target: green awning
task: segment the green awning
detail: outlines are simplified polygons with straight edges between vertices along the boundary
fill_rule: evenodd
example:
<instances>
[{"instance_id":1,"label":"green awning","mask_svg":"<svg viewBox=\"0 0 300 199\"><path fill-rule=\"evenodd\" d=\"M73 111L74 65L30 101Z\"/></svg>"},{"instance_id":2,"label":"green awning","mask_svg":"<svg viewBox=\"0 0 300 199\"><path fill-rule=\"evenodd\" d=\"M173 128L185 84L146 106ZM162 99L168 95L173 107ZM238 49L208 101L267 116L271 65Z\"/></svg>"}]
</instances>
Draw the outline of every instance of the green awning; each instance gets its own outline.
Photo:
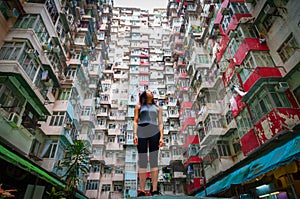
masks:
<instances>
[{"instance_id":1,"label":"green awning","mask_svg":"<svg viewBox=\"0 0 300 199\"><path fill-rule=\"evenodd\" d=\"M18 167L23 169L36 176L37 174L39 178L40 178L56 186L63 188L65 187L65 183L55 177L50 175L47 171L29 160L25 157L23 157L20 155L15 154L15 153L1 145L0 146L0 158ZM76 197L80 199L88 199L86 196L79 192L76 192Z\"/></svg>"},{"instance_id":2,"label":"green awning","mask_svg":"<svg viewBox=\"0 0 300 199\"><path fill-rule=\"evenodd\" d=\"M50 183L51 183L56 186L64 187L65 186L64 183L47 173L48 172L38 166L35 165L28 160L18 155L7 149L1 145L0 146L0 158L10 163L22 168L26 170L34 175L38 174L39 177Z\"/></svg>"}]
</instances>

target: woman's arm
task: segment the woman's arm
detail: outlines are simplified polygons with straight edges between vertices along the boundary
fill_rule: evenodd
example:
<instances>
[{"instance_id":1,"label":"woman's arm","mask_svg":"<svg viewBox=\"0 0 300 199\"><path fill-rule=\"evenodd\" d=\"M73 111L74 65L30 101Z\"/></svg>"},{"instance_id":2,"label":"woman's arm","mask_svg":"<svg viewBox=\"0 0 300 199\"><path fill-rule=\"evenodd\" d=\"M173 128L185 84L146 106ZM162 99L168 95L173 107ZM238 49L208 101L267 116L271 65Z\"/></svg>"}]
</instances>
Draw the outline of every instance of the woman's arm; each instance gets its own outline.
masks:
<instances>
[{"instance_id":1,"label":"woman's arm","mask_svg":"<svg viewBox=\"0 0 300 199\"><path fill-rule=\"evenodd\" d=\"M134 144L136 144L137 146L138 142L137 132L139 117L139 113L140 105L136 105L134 111L134 120L133 124L134 140Z\"/></svg>"},{"instance_id":2,"label":"woman's arm","mask_svg":"<svg viewBox=\"0 0 300 199\"><path fill-rule=\"evenodd\" d=\"M162 147L163 145L164 128L163 124L162 111L162 109L159 105L158 118L158 123L160 132L160 136L159 147Z\"/></svg>"}]
</instances>

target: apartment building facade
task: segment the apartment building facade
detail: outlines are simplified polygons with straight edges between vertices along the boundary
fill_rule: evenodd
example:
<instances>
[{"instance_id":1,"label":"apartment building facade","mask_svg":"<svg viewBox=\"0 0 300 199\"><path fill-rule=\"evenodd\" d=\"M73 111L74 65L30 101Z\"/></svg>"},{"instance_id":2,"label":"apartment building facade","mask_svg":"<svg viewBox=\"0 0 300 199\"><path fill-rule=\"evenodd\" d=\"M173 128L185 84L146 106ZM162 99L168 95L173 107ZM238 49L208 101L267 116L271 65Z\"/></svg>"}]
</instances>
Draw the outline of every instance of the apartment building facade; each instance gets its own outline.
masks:
<instances>
[{"instance_id":1,"label":"apartment building facade","mask_svg":"<svg viewBox=\"0 0 300 199\"><path fill-rule=\"evenodd\" d=\"M138 177L138 156L136 147L133 143L133 126L134 108L139 102L139 94L147 89L152 91L158 104L163 107L164 129L165 146L160 151L159 157L160 177L160 189L162 193L184 195L183 183L177 182L177 191L175 191L175 181L170 179L171 171L170 162L177 162L181 160L181 152L178 141L179 125L175 81L171 48L169 44L172 31L170 31L169 22L167 18L166 9L156 9L150 15L149 11L134 8L117 8L112 9L110 40L108 50L108 58L104 64L103 73L99 83L99 105L97 111L97 125L95 131L96 136L93 142L94 156L94 160L102 164L102 170L96 170L101 173L97 177L89 176L88 180L93 180L96 185L93 190L87 190L87 195L91 198L109 198L132 197L136 196L139 188ZM184 180L183 168L178 165L175 170L176 177L180 180ZM146 190L150 193L151 185L151 177L149 168Z\"/></svg>"},{"instance_id":2,"label":"apartment building facade","mask_svg":"<svg viewBox=\"0 0 300 199\"><path fill-rule=\"evenodd\" d=\"M299 21L296 12L300 5L295 1L204 1L170 1L168 7L169 19L182 22L178 27L184 48L178 49L185 61L180 68L186 69L190 78L188 91L182 92L184 100L180 107L181 113L187 113L191 109L190 113L180 115L180 121L186 121L181 126L181 132L185 134L185 146L188 150L185 160L185 169L187 176L187 191L188 195L209 196L235 196L243 198L262 197L268 197L273 194L279 197L295 198L299 197L299 170L298 138L299 134L299 81L295 81L295 77L299 74L299 48L298 27ZM290 151L290 147L297 148L295 152Z\"/></svg>"},{"instance_id":3,"label":"apartment building facade","mask_svg":"<svg viewBox=\"0 0 300 199\"><path fill-rule=\"evenodd\" d=\"M136 147L133 143L133 110L138 101L138 94L147 89L153 91L158 104L163 107L164 131L164 145L159 154L159 187L162 194L213 196L250 198L274 196L286 198L299 198L299 80L299 20L296 16L300 4L295 0L223 0L170 0L166 9L155 9L153 13L135 8L113 8L113 1L75 1L33 0L0 1L1 13L0 59L1 83L0 91L1 123L1 179L6 187L21 190L17 193L30 198L32 188L44 194L54 186L62 189L66 184L59 178L65 171L60 165L66 146L74 139L84 139L92 151L89 176L80 176L76 198L118 198L136 196L138 188L137 157ZM147 190L151 190L151 178L148 172ZM16 181L24 183L27 187L16 186Z\"/></svg>"},{"instance_id":4,"label":"apartment building facade","mask_svg":"<svg viewBox=\"0 0 300 199\"><path fill-rule=\"evenodd\" d=\"M72 144L74 139L83 139L91 151L95 134L97 98L95 98L103 60L107 59L107 53L106 48L108 40L103 35L109 35L110 26L102 26L106 9L112 7L112 1L56 1L52 0L42 1L17 1L1 1L1 62L1 144L1 180L2 188L18 190L13 194L17 197L34 198L43 198L54 187L59 191L67 185L61 178L67 170L60 164L64 157L64 152L68 144ZM84 193L89 186L86 176L79 173L78 180L76 198L87 198ZM91 172L95 168L91 165Z\"/></svg>"}]
</instances>

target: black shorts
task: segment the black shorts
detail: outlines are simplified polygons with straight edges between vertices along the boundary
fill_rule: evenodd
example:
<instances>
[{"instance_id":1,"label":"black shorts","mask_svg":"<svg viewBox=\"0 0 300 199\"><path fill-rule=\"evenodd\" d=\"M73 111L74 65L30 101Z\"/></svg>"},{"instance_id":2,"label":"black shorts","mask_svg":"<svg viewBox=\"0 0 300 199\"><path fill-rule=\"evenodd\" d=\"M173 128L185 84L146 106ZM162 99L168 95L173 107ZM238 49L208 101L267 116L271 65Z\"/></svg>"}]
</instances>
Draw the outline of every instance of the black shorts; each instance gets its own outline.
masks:
<instances>
[{"instance_id":1,"label":"black shorts","mask_svg":"<svg viewBox=\"0 0 300 199\"><path fill-rule=\"evenodd\" d=\"M137 129L138 143L137 147L139 155L139 167L142 168L147 168L148 158L148 146L149 148L149 156L150 168L154 168L158 167L158 155L159 147L160 133L158 125L148 124L139 124Z\"/></svg>"}]
</instances>

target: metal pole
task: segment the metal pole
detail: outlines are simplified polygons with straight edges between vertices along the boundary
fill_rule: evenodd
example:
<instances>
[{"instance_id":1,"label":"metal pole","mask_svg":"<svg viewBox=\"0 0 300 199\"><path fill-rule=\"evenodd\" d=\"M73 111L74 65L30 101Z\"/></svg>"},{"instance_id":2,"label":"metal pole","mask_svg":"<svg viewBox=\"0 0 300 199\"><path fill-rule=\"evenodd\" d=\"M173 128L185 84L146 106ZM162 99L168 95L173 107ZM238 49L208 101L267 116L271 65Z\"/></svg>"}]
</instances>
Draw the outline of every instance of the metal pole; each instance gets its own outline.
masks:
<instances>
[{"instance_id":1,"label":"metal pole","mask_svg":"<svg viewBox=\"0 0 300 199\"><path fill-rule=\"evenodd\" d=\"M294 186L291 179L290 174L286 174L287 178L288 178L288 182L292 190L293 195L294 197L294 199L297 199L297 194L296 194Z\"/></svg>"},{"instance_id":2,"label":"metal pole","mask_svg":"<svg viewBox=\"0 0 300 199\"><path fill-rule=\"evenodd\" d=\"M204 167L203 160L201 162L202 174L204 182L204 186L205 196L207 196L206 184L206 180Z\"/></svg>"}]
</instances>

